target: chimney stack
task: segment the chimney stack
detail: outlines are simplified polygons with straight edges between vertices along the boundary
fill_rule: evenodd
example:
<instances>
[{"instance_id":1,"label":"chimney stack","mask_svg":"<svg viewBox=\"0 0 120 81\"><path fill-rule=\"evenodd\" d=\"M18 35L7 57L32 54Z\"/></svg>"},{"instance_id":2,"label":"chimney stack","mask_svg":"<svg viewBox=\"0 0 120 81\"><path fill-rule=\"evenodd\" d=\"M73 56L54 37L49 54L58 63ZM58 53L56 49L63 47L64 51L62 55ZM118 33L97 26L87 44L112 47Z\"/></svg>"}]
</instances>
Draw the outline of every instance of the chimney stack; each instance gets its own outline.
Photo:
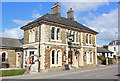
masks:
<instances>
[{"instance_id":1,"label":"chimney stack","mask_svg":"<svg viewBox=\"0 0 120 81\"><path fill-rule=\"evenodd\" d=\"M74 12L71 7L69 11L68 9L67 16L67 18L73 20L74 20Z\"/></svg>"},{"instance_id":2,"label":"chimney stack","mask_svg":"<svg viewBox=\"0 0 120 81\"><path fill-rule=\"evenodd\" d=\"M55 6L54 4L52 8L51 6L51 14L58 16L61 16L60 11L60 7L62 7L58 4L60 3L59 2L55 3Z\"/></svg>"}]
</instances>

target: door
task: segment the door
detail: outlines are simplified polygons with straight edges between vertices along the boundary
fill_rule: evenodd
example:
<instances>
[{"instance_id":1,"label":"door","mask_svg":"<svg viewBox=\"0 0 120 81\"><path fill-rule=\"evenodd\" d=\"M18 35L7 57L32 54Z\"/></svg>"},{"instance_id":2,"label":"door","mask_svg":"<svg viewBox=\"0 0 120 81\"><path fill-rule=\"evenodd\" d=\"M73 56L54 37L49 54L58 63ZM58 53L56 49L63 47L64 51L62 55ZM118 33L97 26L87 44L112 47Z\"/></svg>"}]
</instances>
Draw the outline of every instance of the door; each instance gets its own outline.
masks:
<instances>
[{"instance_id":1,"label":"door","mask_svg":"<svg viewBox=\"0 0 120 81\"><path fill-rule=\"evenodd\" d=\"M79 53L77 50L75 53L75 57L74 55L75 59L74 62L75 60L74 67L78 67L79 63L78 60L79 62L79 55L78 57Z\"/></svg>"},{"instance_id":2,"label":"door","mask_svg":"<svg viewBox=\"0 0 120 81\"><path fill-rule=\"evenodd\" d=\"M71 50L68 54L68 64L72 64L72 52Z\"/></svg>"}]
</instances>

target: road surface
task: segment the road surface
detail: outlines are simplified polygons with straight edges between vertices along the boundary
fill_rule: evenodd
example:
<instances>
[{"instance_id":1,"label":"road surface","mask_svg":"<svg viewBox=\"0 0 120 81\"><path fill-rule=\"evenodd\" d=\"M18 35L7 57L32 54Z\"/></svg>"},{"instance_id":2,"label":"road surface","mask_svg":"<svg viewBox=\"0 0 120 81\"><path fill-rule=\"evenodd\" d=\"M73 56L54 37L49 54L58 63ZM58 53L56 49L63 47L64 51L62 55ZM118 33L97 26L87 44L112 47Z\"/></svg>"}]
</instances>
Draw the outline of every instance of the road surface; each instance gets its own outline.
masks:
<instances>
[{"instance_id":1,"label":"road surface","mask_svg":"<svg viewBox=\"0 0 120 81\"><path fill-rule=\"evenodd\" d=\"M41 73L35 73L24 75L17 76L7 77L3 77L3 79L118 79L119 74L118 71L118 65L111 65L107 66L100 66L96 67L82 68L74 70L62 71L55 72Z\"/></svg>"}]
</instances>

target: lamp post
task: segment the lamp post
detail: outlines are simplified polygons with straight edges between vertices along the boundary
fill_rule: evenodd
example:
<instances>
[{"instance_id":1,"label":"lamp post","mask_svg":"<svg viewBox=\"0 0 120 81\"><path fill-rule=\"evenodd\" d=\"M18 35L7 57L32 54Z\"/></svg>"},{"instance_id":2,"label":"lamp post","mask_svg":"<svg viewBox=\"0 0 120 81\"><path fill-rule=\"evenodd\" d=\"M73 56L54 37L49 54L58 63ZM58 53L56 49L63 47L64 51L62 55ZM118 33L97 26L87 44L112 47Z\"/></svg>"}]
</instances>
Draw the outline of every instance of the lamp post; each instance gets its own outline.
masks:
<instances>
[{"instance_id":1,"label":"lamp post","mask_svg":"<svg viewBox=\"0 0 120 81\"><path fill-rule=\"evenodd\" d=\"M117 41L117 32L115 32L115 47L116 59L116 63L118 63L118 53L116 47L117 49L116 39Z\"/></svg>"}]
</instances>

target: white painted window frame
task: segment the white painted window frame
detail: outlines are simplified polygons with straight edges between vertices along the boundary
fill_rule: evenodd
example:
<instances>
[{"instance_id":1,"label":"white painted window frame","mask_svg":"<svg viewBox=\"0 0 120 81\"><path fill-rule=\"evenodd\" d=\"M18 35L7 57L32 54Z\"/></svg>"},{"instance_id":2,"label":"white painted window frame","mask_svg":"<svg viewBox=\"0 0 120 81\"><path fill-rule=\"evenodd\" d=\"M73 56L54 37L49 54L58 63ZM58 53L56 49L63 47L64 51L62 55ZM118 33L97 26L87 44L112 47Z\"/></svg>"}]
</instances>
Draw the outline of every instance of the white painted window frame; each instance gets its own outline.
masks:
<instances>
[{"instance_id":1,"label":"white painted window frame","mask_svg":"<svg viewBox=\"0 0 120 81\"><path fill-rule=\"evenodd\" d=\"M58 66L62 66L62 53L61 49L55 50L56 49L52 49L50 53L50 67ZM57 51L60 51L60 64L59 61L57 65ZM54 64L52 64L52 51L54 51Z\"/></svg>"},{"instance_id":2,"label":"white painted window frame","mask_svg":"<svg viewBox=\"0 0 120 81\"><path fill-rule=\"evenodd\" d=\"M87 42L86 45L93 45L92 44L93 40L92 42L92 34L89 34L90 33L86 33L85 36L85 38L86 39L86 36L88 34L88 44ZM91 44L90 44L89 37L91 35ZM85 43L87 41L85 40Z\"/></svg>"},{"instance_id":3,"label":"white painted window frame","mask_svg":"<svg viewBox=\"0 0 120 81\"><path fill-rule=\"evenodd\" d=\"M52 30L53 27L54 29L54 39L51 39L52 42L62 42L61 37L61 33L62 29L59 27L51 26L50 29ZM59 39L57 41L57 29L59 29ZM51 33L52 33L52 32L51 31Z\"/></svg>"}]
</instances>

